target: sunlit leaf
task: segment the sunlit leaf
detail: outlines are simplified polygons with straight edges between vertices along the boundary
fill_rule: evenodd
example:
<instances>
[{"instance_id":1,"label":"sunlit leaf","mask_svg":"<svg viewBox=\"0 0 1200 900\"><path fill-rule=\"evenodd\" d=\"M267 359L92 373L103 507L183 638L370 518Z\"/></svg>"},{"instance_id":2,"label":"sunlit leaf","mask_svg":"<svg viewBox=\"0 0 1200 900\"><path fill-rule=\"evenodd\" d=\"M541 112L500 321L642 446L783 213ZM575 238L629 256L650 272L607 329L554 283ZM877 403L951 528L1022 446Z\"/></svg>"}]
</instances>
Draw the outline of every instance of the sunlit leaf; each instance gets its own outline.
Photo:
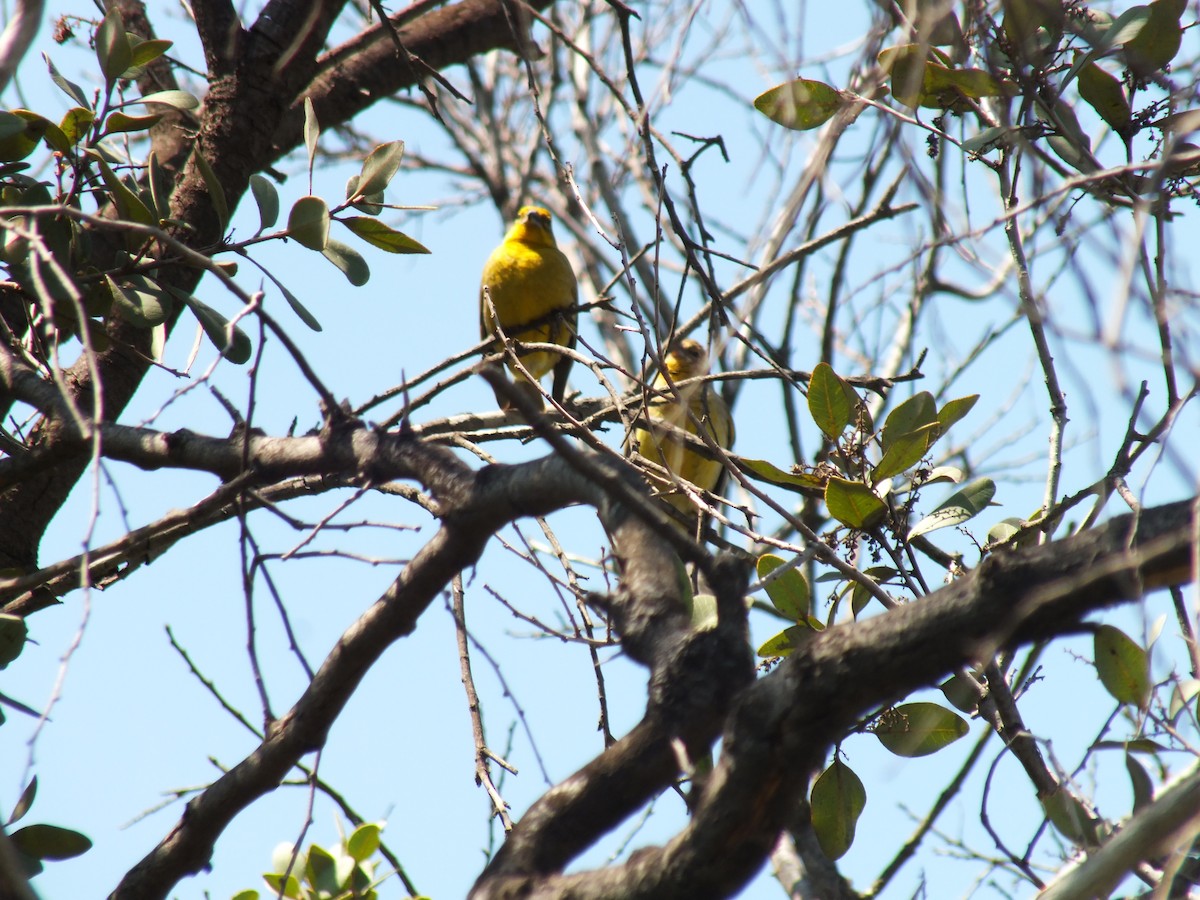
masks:
<instances>
[{"instance_id":1,"label":"sunlit leaf","mask_svg":"<svg viewBox=\"0 0 1200 900\"><path fill-rule=\"evenodd\" d=\"M104 123L104 134L125 133L147 130L160 121L162 115L130 116L119 111L110 114Z\"/></svg>"},{"instance_id":2,"label":"sunlit leaf","mask_svg":"<svg viewBox=\"0 0 1200 900\"><path fill-rule=\"evenodd\" d=\"M111 277L105 274L105 281L111 293L114 311L125 320L141 327L151 327L165 321L168 313L161 301L161 296L126 285L120 285Z\"/></svg>"},{"instance_id":3,"label":"sunlit leaf","mask_svg":"<svg viewBox=\"0 0 1200 900\"><path fill-rule=\"evenodd\" d=\"M74 107L65 113L59 125L67 140L73 145L77 144L87 133L95 118L93 110L81 107Z\"/></svg>"},{"instance_id":4,"label":"sunlit leaf","mask_svg":"<svg viewBox=\"0 0 1200 900\"><path fill-rule=\"evenodd\" d=\"M830 478L825 491L825 502L831 516L849 527L857 529L868 529L878 524L884 517L887 507L879 497L864 483L838 478Z\"/></svg>"},{"instance_id":5,"label":"sunlit leaf","mask_svg":"<svg viewBox=\"0 0 1200 900\"><path fill-rule=\"evenodd\" d=\"M1097 627L1094 639L1094 651L1097 670L1101 683L1115 700L1144 708L1149 701L1152 687L1150 679L1149 660L1147 652L1120 630L1113 626L1104 624Z\"/></svg>"},{"instance_id":6,"label":"sunlit leaf","mask_svg":"<svg viewBox=\"0 0 1200 900\"><path fill-rule=\"evenodd\" d=\"M991 479L981 478L969 484L949 497L931 513L919 522L909 531L908 539L943 528L960 524L974 517L989 505L995 493L995 484Z\"/></svg>"},{"instance_id":7,"label":"sunlit leaf","mask_svg":"<svg viewBox=\"0 0 1200 900\"><path fill-rule=\"evenodd\" d=\"M942 432L942 428L938 422L934 421L915 430L892 437L891 441L879 463L872 469L871 478L876 485L883 480L904 472L921 460Z\"/></svg>"},{"instance_id":8,"label":"sunlit leaf","mask_svg":"<svg viewBox=\"0 0 1200 900\"><path fill-rule=\"evenodd\" d=\"M813 630L806 625L793 625L785 629L762 644L756 652L760 658L782 657L788 655L805 640L812 638Z\"/></svg>"},{"instance_id":9,"label":"sunlit leaf","mask_svg":"<svg viewBox=\"0 0 1200 900\"><path fill-rule=\"evenodd\" d=\"M901 403L887 416L881 436L881 445L885 453L897 439L911 432L937 422L937 411L933 396L928 391L921 391Z\"/></svg>"},{"instance_id":10,"label":"sunlit leaf","mask_svg":"<svg viewBox=\"0 0 1200 900\"><path fill-rule=\"evenodd\" d=\"M808 407L813 420L825 435L832 440L836 440L850 423L853 410L853 391L834 371L827 363L822 362L814 368L809 384L808 397Z\"/></svg>"},{"instance_id":11,"label":"sunlit leaf","mask_svg":"<svg viewBox=\"0 0 1200 900\"><path fill-rule=\"evenodd\" d=\"M325 248L329 240L330 215L327 205L322 198L310 195L298 199L290 210L287 229L290 236L309 249L320 251Z\"/></svg>"},{"instance_id":12,"label":"sunlit leaf","mask_svg":"<svg viewBox=\"0 0 1200 900\"><path fill-rule=\"evenodd\" d=\"M815 493L823 495L825 484L824 479L809 473L788 473L764 460L750 459L739 457L734 460L739 469L752 478L778 486L807 493Z\"/></svg>"},{"instance_id":13,"label":"sunlit leaf","mask_svg":"<svg viewBox=\"0 0 1200 900\"><path fill-rule=\"evenodd\" d=\"M320 128L311 97L305 96L303 105L304 109L304 120L303 133L304 141L307 151L310 180L320 133Z\"/></svg>"},{"instance_id":14,"label":"sunlit leaf","mask_svg":"<svg viewBox=\"0 0 1200 900\"><path fill-rule=\"evenodd\" d=\"M160 57L173 45L173 41L162 39L153 39L149 40L140 40L132 45L132 65L136 67L144 66Z\"/></svg>"},{"instance_id":15,"label":"sunlit leaf","mask_svg":"<svg viewBox=\"0 0 1200 900\"><path fill-rule=\"evenodd\" d=\"M62 76L46 53L42 55L47 64L52 81L79 107L91 109L92 105L80 86Z\"/></svg>"},{"instance_id":16,"label":"sunlit leaf","mask_svg":"<svg viewBox=\"0 0 1200 900\"><path fill-rule=\"evenodd\" d=\"M358 182L355 189L355 194L364 197L374 194L381 194L388 187L399 168L403 157L404 141L393 141L375 147L364 161Z\"/></svg>"},{"instance_id":17,"label":"sunlit leaf","mask_svg":"<svg viewBox=\"0 0 1200 900\"><path fill-rule=\"evenodd\" d=\"M350 217L339 220L354 233L372 245L391 253L402 254L427 254L431 252L418 242L400 232L389 227L375 218L362 216L364 217Z\"/></svg>"},{"instance_id":18,"label":"sunlit leaf","mask_svg":"<svg viewBox=\"0 0 1200 900\"><path fill-rule=\"evenodd\" d=\"M967 734L969 730L969 724L954 712L936 704L924 702L914 702L895 707L882 713L871 729L887 750L896 755L904 757L919 757L934 753Z\"/></svg>"},{"instance_id":19,"label":"sunlit leaf","mask_svg":"<svg viewBox=\"0 0 1200 900\"><path fill-rule=\"evenodd\" d=\"M974 394L948 401L937 413L937 421L942 427L943 433L967 415L978 401L980 395Z\"/></svg>"},{"instance_id":20,"label":"sunlit leaf","mask_svg":"<svg viewBox=\"0 0 1200 900\"><path fill-rule=\"evenodd\" d=\"M1153 0L1148 7L1148 17L1143 26L1134 36L1124 41L1123 54L1127 64L1136 77L1145 78L1161 70L1173 60L1180 49L1182 38L1180 19L1187 7L1187 0Z\"/></svg>"},{"instance_id":21,"label":"sunlit leaf","mask_svg":"<svg viewBox=\"0 0 1200 900\"><path fill-rule=\"evenodd\" d=\"M796 79L772 88L758 96L754 101L755 108L776 123L793 130L810 130L823 124L848 103L847 99L836 89L822 82L805 79Z\"/></svg>"},{"instance_id":22,"label":"sunlit leaf","mask_svg":"<svg viewBox=\"0 0 1200 900\"><path fill-rule=\"evenodd\" d=\"M845 854L853 843L857 822L865 807L867 798L864 786L854 771L836 758L833 762L817 779L812 788L810 800L812 826L822 850L829 859L836 860Z\"/></svg>"},{"instance_id":23,"label":"sunlit leaf","mask_svg":"<svg viewBox=\"0 0 1200 900\"><path fill-rule=\"evenodd\" d=\"M1132 112L1123 87L1118 79L1092 62L1079 71L1079 91L1082 98L1119 134L1125 134L1130 127Z\"/></svg>"},{"instance_id":24,"label":"sunlit leaf","mask_svg":"<svg viewBox=\"0 0 1200 900\"><path fill-rule=\"evenodd\" d=\"M166 90L144 95L130 102L145 104L162 104L180 110L191 110L199 107L200 101L191 93L180 90Z\"/></svg>"},{"instance_id":25,"label":"sunlit leaf","mask_svg":"<svg viewBox=\"0 0 1200 900\"><path fill-rule=\"evenodd\" d=\"M131 46L116 4L112 4L95 35L95 48L100 68L110 86L131 66L133 59Z\"/></svg>"},{"instance_id":26,"label":"sunlit leaf","mask_svg":"<svg viewBox=\"0 0 1200 900\"><path fill-rule=\"evenodd\" d=\"M798 623L808 617L810 604L810 592L808 584L803 575L795 566L788 569L766 584L765 589L772 604L782 615ZM773 572L786 564L783 558L771 554L765 554L758 559L756 568L759 579L765 579Z\"/></svg>"}]
</instances>

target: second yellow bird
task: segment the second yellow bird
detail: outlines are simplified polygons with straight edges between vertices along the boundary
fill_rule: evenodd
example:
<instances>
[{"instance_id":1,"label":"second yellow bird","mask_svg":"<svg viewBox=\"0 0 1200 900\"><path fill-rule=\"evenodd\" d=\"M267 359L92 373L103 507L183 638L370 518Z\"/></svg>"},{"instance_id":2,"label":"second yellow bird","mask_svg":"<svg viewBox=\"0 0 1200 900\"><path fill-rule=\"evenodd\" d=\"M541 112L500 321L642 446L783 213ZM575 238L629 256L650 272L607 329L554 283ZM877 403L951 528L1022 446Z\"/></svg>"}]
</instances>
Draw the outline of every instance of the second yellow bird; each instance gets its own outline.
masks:
<instances>
[{"instance_id":1,"label":"second yellow bird","mask_svg":"<svg viewBox=\"0 0 1200 900\"><path fill-rule=\"evenodd\" d=\"M672 345L663 356L664 369L653 383L653 394L648 403L647 413L652 422L660 422L682 430L691 435L705 434L721 448L731 449L734 441L734 427L728 406L709 382L696 382L679 387L679 383L708 374L710 368L705 347L695 340L685 339ZM674 476L708 492L716 492L725 469L720 461L703 456L665 428L638 429L633 442L641 456L664 467ZM674 484L663 479L654 479L655 487L664 492L664 499L694 522L697 515L696 507Z\"/></svg>"},{"instance_id":2,"label":"second yellow bird","mask_svg":"<svg viewBox=\"0 0 1200 900\"><path fill-rule=\"evenodd\" d=\"M527 205L519 210L516 220L484 266L481 287L481 337L496 336L499 328L509 339L525 342L552 343L573 349L576 341L578 289L574 273L568 260L558 248L551 229L552 217L547 209ZM549 351L536 350L519 353L519 361L532 379L538 380L553 368L554 373L551 394L556 401L562 401L572 360L570 356ZM508 363L520 388L541 403L542 399L535 385L522 374L513 360ZM502 349L498 341L492 352Z\"/></svg>"}]
</instances>

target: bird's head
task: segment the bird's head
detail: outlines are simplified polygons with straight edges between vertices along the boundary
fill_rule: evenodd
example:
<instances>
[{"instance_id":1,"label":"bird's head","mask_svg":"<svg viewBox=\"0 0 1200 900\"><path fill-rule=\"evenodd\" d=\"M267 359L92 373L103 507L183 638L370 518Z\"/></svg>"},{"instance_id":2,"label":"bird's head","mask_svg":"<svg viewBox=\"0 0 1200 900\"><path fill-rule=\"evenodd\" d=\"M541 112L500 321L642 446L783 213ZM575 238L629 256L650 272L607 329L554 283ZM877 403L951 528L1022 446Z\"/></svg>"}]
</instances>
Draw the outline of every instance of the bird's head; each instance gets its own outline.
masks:
<instances>
[{"instance_id":1,"label":"bird's head","mask_svg":"<svg viewBox=\"0 0 1200 900\"><path fill-rule=\"evenodd\" d=\"M519 210L515 221L507 236L507 240L516 240L530 245L551 246L557 246L552 231L552 215L547 209L537 206L524 206Z\"/></svg>"},{"instance_id":2,"label":"bird's head","mask_svg":"<svg viewBox=\"0 0 1200 900\"><path fill-rule=\"evenodd\" d=\"M684 339L671 344L664 356L664 367L673 382L682 381L707 374L709 370L708 354L704 346L696 340Z\"/></svg>"}]
</instances>

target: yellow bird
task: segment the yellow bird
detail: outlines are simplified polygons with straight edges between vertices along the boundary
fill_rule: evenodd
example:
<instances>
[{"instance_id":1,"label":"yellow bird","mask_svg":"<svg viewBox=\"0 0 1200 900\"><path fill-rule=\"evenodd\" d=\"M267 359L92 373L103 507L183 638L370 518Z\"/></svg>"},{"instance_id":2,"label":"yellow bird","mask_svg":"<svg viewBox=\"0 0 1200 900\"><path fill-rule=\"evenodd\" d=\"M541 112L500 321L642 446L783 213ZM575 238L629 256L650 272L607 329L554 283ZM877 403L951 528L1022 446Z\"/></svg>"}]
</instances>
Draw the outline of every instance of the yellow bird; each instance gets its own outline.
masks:
<instances>
[{"instance_id":1,"label":"yellow bird","mask_svg":"<svg viewBox=\"0 0 1200 900\"><path fill-rule=\"evenodd\" d=\"M481 285L481 337L496 336L500 329L508 339L524 342L552 343L574 349L576 342L578 288L575 275L566 257L558 248L552 232L550 211L536 206L525 206L519 210L516 220L484 266ZM520 363L536 381L553 368L552 397L562 403L568 374L573 361L569 355L538 350L519 353ZM509 365L519 388L535 397L538 405L543 401L536 387L510 360ZM491 352L502 350L498 340Z\"/></svg>"},{"instance_id":2,"label":"yellow bird","mask_svg":"<svg viewBox=\"0 0 1200 900\"><path fill-rule=\"evenodd\" d=\"M734 441L734 427L729 409L710 382L697 382L679 387L680 382L709 374L708 355L703 345L694 340L686 339L673 344L664 355L664 371L659 373L653 384L654 393L648 404L647 417L653 422L661 422L698 436L702 427L707 436L721 448L731 449ZM664 467L674 476L708 492L717 492L725 470L720 461L709 459L687 446L678 435L673 436L665 429L652 427L635 432L634 443L641 456ZM654 486L665 493L664 499L694 522L698 512L687 496L666 479L654 478Z\"/></svg>"}]
</instances>

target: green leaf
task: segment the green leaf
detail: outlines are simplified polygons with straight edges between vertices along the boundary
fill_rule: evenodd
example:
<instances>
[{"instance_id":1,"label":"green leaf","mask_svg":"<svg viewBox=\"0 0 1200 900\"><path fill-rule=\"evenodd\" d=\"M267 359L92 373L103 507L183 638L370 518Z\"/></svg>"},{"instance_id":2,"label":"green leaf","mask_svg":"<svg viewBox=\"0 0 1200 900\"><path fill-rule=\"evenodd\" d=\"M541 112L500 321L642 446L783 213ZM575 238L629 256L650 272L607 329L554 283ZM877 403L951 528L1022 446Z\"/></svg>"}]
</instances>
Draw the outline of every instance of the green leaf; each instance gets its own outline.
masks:
<instances>
[{"instance_id":1,"label":"green leaf","mask_svg":"<svg viewBox=\"0 0 1200 900\"><path fill-rule=\"evenodd\" d=\"M853 843L857 822L865 807L867 796L861 781L852 770L836 758L833 763L819 776L813 786L810 799L812 825L822 850L829 859L836 860L846 853Z\"/></svg>"},{"instance_id":2,"label":"green leaf","mask_svg":"<svg viewBox=\"0 0 1200 900\"><path fill-rule=\"evenodd\" d=\"M259 900L259 892L251 889L245 889L233 895L232 900Z\"/></svg>"},{"instance_id":3,"label":"green leaf","mask_svg":"<svg viewBox=\"0 0 1200 900\"><path fill-rule=\"evenodd\" d=\"M1099 625L1094 636L1094 651L1097 670L1101 682L1105 688L1118 702L1131 704L1143 709L1148 704L1152 687L1150 679L1149 660L1147 653L1122 631L1111 625Z\"/></svg>"},{"instance_id":4,"label":"green leaf","mask_svg":"<svg viewBox=\"0 0 1200 900\"><path fill-rule=\"evenodd\" d=\"M931 513L915 525L908 533L908 539L943 528L960 524L972 518L989 505L995 493L995 484L991 479L981 478L969 484L949 497Z\"/></svg>"},{"instance_id":5,"label":"green leaf","mask_svg":"<svg viewBox=\"0 0 1200 900\"><path fill-rule=\"evenodd\" d=\"M1154 794L1153 783L1148 773L1133 754L1125 753L1125 765L1130 778L1133 795L1133 811L1137 812L1151 804Z\"/></svg>"},{"instance_id":6,"label":"green leaf","mask_svg":"<svg viewBox=\"0 0 1200 900\"><path fill-rule=\"evenodd\" d=\"M766 584L765 589L773 605L781 614L795 622L800 622L808 618L810 606L810 589L803 575L795 566L783 572L777 577ZM776 570L785 565L785 560L778 556L769 554L758 557L757 572L759 578L764 580Z\"/></svg>"},{"instance_id":7,"label":"green leaf","mask_svg":"<svg viewBox=\"0 0 1200 900\"><path fill-rule=\"evenodd\" d=\"M61 75L49 57L43 53L42 55L47 64L52 81L79 107L91 109L91 104L80 86Z\"/></svg>"},{"instance_id":8,"label":"green leaf","mask_svg":"<svg viewBox=\"0 0 1200 900\"><path fill-rule=\"evenodd\" d=\"M962 149L968 153L983 154L1007 143L1009 137L1017 132L1013 127L995 126L987 128L970 138L962 142Z\"/></svg>"},{"instance_id":9,"label":"green leaf","mask_svg":"<svg viewBox=\"0 0 1200 900\"><path fill-rule=\"evenodd\" d=\"M119 133L127 133L147 130L160 121L162 115L130 116L119 111L110 114L105 121L103 135Z\"/></svg>"},{"instance_id":10,"label":"green leaf","mask_svg":"<svg viewBox=\"0 0 1200 900\"><path fill-rule=\"evenodd\" d=\"M926 391L921 391L898 405L887 417L881 436L881 445L885 453L900 438L915 431L937 423L937 411L933 395Z\"/></svg>"},{"instance_id":11,"label":"green leaf","mask_svg":"<svg viewBox=\"0 0 1200 900\"><path fill-rule=\"evenodd\" d=\"M1065 788L1060 787L1056 792L1040 800L1047 817L1056 830L1069 840L1078 845L1095 847L1100 844L1099 830L1101 823L1084 807L1082 803Z\"/></svg>"},{"instance_id":12,"label":"green leaf","mask_svg":"<svg viewBox=\"0 0 1200 900\"><path fill-rule=\"evenodd\" d=\"M280 283L276 281L276 285L280 290L283 295L290 306L299 318L312 330L320 333L323 329L320 323L316 318L293 293Z\"/></svg>"},{"instance_id":13,"label":"green leaf","mask_svg":"<svg viewBox=\"0 0 1200 900\"><path fill-rule=\"evenodd\" d=\"M337 877L335 860L331 854L323 848L315 844L309 849L305 866L305 873L308 883L319 891L326 892L330 895L335 895L339 892L341 885Z\"/></svg>"},{"instance_id":14,"label":"green leaf","mask_svg":"<svg viewBox=\"0 0 1200 900\"><path fill-rule=\"evenodd\" d=\"M365 259L353 248L330 237L321 252L324 256L344 273L351 284L357 287L366 284L370 277L369 267Z\"/></svg>"},{"instance_id":15,"label":"green leaf","mask_svg":"<svg viewBox=\"0 0 1200 900\"><path fill-rule=\"evenodd\" d=\"M70 151L73 144L59 126L37 113L26 109L13 109L3 116L3 130L8 135L0 139L0 162L14 162L24 159L32 153L39 141L44 140L51 149L64 153Z\"/></svg>"},{"instance_id":16,"label":"green leaf","mask_svg":"<svg viewBox=\"0 0 1200 900\"><path fill-rule=\"evenodd\" d=\"M1148 17L1144 25L1135 35L1124 42L1123 53L1128 66L1136 77L1145 78L1163 69L1174 59L1181 46L1182 34L1180 19L1187 6L1187 0L1154 0L1148 6Z\"/></svg>"},{"instance_id":17,"label":"green leaf","mask_svg":"<svg viewBox=\"0 0 1200 900\"><path fill-rule=\"evenodd\" d=\"M954 712L936 704L924 702L914 702L895 707L881 714L871 729L887 750L901 757L918 757L931 754L956 741L968 733L969 724Z\"/></svg>"},{"instance_id":18,"label":"green leaf","mask_svg":"<svg viewBox=\"0 0 1200 900\"><path fill-rule=\"evenodd\" d=\"M978 709L978 703L979 689L964 675L956 674L941 684L939 688L948 701L956 708L965 713L972 714Z\"/></svg>"},{"instance_id":19,"label":"green leaf","mask_svg":"<svg viewBox=\"0 0 1200 900\"><path fill-rule=\"evenodd\" d=\"M160 220L170 218L170 199L173 188L173 183L171 178L159 161L156 151L151 151L148 161L148 181L151 199L154 208L153 212L157 215Z\"/></svg>"},{"instance_id":20,"label":"green leaf","mask_svg":"<svg viewBox=\"0 0 1200 900\"><path fill-rule=\"evenodd\" d=\"M383 212L384 193L380 191L367 195L363 195L363 199L354 201L351 205L356 209L370 216L378 216ZM354 174L347 179L346 190L346 200L359 195L358 186L360 179L360 174Z\"/></svg>"},{"instance_id":21,"label":"green leaf","mask_svg":"<svg viewBox=\"0 0 1200 900\"><path fill-rule=\"evenodd\" d=\"M806 625L794 625L788 627L762 644L756 652L760 658L782 657L788 655L805 640L812 636L813 630Z\"/></svg>"},{"instance_id":22,"label":"green leaf","mask_svg":"<svg viewBox=\"0 0 1200 900\"><path fill-rule=\"evenodd\" d=\"M381 828L377 823L366 823L356 828L345 844L351 857L358 862L363 862L369 859L379 849Z\"/></svg>"},{"instance_id":23,"label":"green leaf","mask_svg":"<svg viewBox=\"0 0 1200 900\"><path fill-rule=\"evenodd\" d=\"M374 246L391 253L402 254L431 253L423 245L400 232L393 229L376 219L364 216L339 219L345 226L358 236Z\"/></svg>"},{"instance_id":24,"label":"green leaf","mask_svg":"<svg viewBox=\"0 0 1200 900\"><path fill-rule=\"evenodd\" d=\"M301 198L295 202L289 213L287 229L290 236L309 249L319 251L324 250L329 241L330 213L323 198L309 195Z\"/></svg>"},{"instance_id":25,"label":"green leaf","mask_svg":"<svg viewBox=\"0 0 1200 900\"><path fill-rule=\"evenodd\" d=\"M136 67L142 67L159 58L173 45L172 41L164 39L153 39L149 40L139 40L132 44L132 65Z\"/></svg>"},{"instance_id":26,"label":"green leaf","mask_svg":"<svg viewBox=\"0 0 1200 900\"><path fill-rule=\"evenodd\" d=\"M831 516L849 527L861 530L870 528L882 521L886 511L886 506L868 485L858 482L854 482L839 478L830 478L825 491L825 501Z\"/></svg>"},{"instance_id":27,"label":"green leaf","mask_svg":"<svg viewBox=\"0 0 1200 900\"><path fill-rule=\"evenodd\" d=\"M280 206L278 192L270 180L258 173L250 175L249 184L259 212L260 220L259 232L274 226L278 220Z\"/></svg>"},{"instance_id":28,"label":"green leaf","mask_svg":"<svg viewBox=\"0 0 1200 900\"><path fill-rule=\"evenodd\" d=\"M776 123L793 130L808 130L821 126L837 112L847 105L847 101L840 92L823 82L805 79L797 79L774 87L759 95L754 101L755 108Z\"/></svg>"},{"instance_id":29,"label":"green leaf","mask_svg":"<svg viewBox=\"0 0 1200 900\"><path fill-rule=\"evenodd\" d=\"M144 104L162 104L180 110L189 110L198 108L200 104L199 99L189 92L181 90L165 90L145 95L128 102Z\"/></svg>"},{"instance_id":30,"label":"green leaf","mask_svg":"<svg viewBox=\"0 0 1200 900\"><path fill-rule=\"evenodd\" d=\"M719 622L719 618L716 597L711 594L700 593L691 596L689 605L690 621L694 630L708 630L716 627Z\"/></svg>"},{"instance_id":31,"label":"green leaf","mask_svg":"<svg viewBox=\"0 0 1200 900\"><path fill-rule=\"evenodd\" d=\"M937 412L937 421L942 427L943 433L967 415L978 401L980 395L976 394L949 401Z\"/></svg>"},{"instance_id":32,"label":"green leaf","mask_svg":"<svg viewBox=\"0 0 1200 900\"><path fill-rule=\"evenodd\" d=\"M363 198L373 194L381 194L389 186L400 166L404 151L404 141L393 141L375 147L364 161L359 180L355 188L355 194Z\"/></svg>"},{"instance_id":33,"label":"green leaf","mask_svg":"<svg viewBox=\"0 0 1200 900\"><path fill-rule=\"evenodd\" d=\"M852 398L857 398L853 391L834 371L827 363L822 362L815 367L811 375L808 391L808 407L813 420L829 440L836 440L850 423L854 405Z\"/></svg>"},{"instance_id":34,"label":"green leaf","mask_svg":"<svg viewBox=\"0 0 1200 900\"><path fill-rule=\"evenodd\" d=\"M857 618L861 612L872 600L877 599L868 587L859 581L853 581L850 585L853 617ZM883 566L873 566L866 569L863 573L881 585L899 574L894 568Z\"/></svg>"},{"instance_id":35,"label":"green leaf","mask_svg":"<svg viewBox=\"0 0 1200 900\"><path fill-rule=\"evenodd\" d=\"M165 321L169 310L161 303L162 295L140 290L132 286L126 287L118 284L111 276L105 275L105 281L109 289L113 303L113 309L123 319L140 327L152 327Z\"/></svg>"},{"instance_id":36,"label":"green leaf","mask_svg":"<svg viewBox=\"0 0 1200 900\"><path fill-rule=\"evenodd\" d=\"M35 774L22 792L6 824L10 825L18 821L25 816L31 807L37 793L38 779Z\"/></svg>"},{"instance_id":37,"label":"green leaf","mask_svg":"<svg viewBox=\"0 0 1200 900\"><path fill-rule=\"evenodd\" d=\"M0 669L4 668L18 657L24 649L28 633L27 625L24 618L0 613Z\"/></svg>"},{"instance_id":38,"label":"green leaf","mask_svg":"<svg viewBox=\"0 0 1200 900\"><path fill-rule=\"evenodd\" d=\"M1094 63L1083 66L1079 73L1079 91L1082 98L1120 135L1125 135L1130 127L1132 116L1130 105L1120 81Z\"/></svg>"},{"instance_id":39,"label":"green leaf","mask_svg":"<svg viewBox=\"0 0 1200 900\"><path fill-rule=\"evenodd\" d=\"M239 326L233 325L226 318L206 304L189 294L174 288L168 288L172 294L186 304L196 317L209 339L225 358L234 364L241 365L248 361L252 354L252 342Z\"/></svg>"},{"instance_id":40,"label":"green leaf","mask_svg":"<svg viewBox=\"0 0 1200 900\"><path fill-rule=\"evenodd\" d=\"M219 227L222 235L228 230L230 218L230 212L223 186L209 163L202 153L197 149L193 154L196 166L200 172L213 205L214 211L218 217Z\"/></svg>"},{"instance_id":41,"label":"green leaf","mask_svg":"<svg viewBox=\"0 0 1200 900\"><path fill-rule=\"evenodd\" d=\"M34 824L20 829L10 835L10 841L23 853L37 860L60 860L72 858L80 855L91 848L92 842L85 835L69 829L43 824Z\"/></svg>"},{"instance_id":42,"label":"green leaf","mask_svg":"<svg viewBox=\"0 0 1200 900\"><path fill-rule=\"evenodd\" d=\"M289 873L285 885L283 873L267 873L262 876L276 897L280 894L290 900L301 900L301 886L295 875Z\"/></svg>"},{"instance_id":43,"label":"green leaf","mask_svg":"<svg viewBox=\"0 0 1200 900\"><path fill-rule=\"evenodd\" d=\"M1027 523L1018 517L1007 517L994 524L987 532L987 545L1000 545L1008 542L1025 527Z\"/></svg>"},{"instance_id":44,"label":"green leaf","mask_svg":"<svg viewBox=\"0 0 1200 900\"><path fill-rule=\"evenodd\" d=\"M938 422L934 421L916 430L901 434L892 438L879 463L872 469L871 479L874 484L907 470L921 460L943 430Z\"/></svg>"},{"instance_id":45,"label":"green leaf","mask_svg":"<svg viewBox=\"0 0 1200 900\"><path fill-rule=\"evenodd\" d=\"M84 137L94 121L95 116L92 110L80 107L74 107L66 112L58 125L73 147Z\"/></svg>"},{"instance_id":46,"label":"green leaf","mask_svg":"<svg viewBox=\"0 0 1200 900\"><path fill-rule=\"evenodd\" d=\"M788 473L764 460L737 457L734 461L738 468L752 478L785 488L811 494L823 495L825 484L823 479L810 473Z\"/></svg>"},{"instance_id":47,"label":"green leaf","mask_svg":"<svg viewBox=\"0 0 1200 900\"><path fill-rule=\"evenodd\" d=\"M316 117L315 110L311 97L305 96L303 105L305 116L303 130L304 143L307 149L310 183L320 132L320 127Z\"/></svg>"},{"instance_id":48,"label":"green leaf","mask_svg":"<svg viewBox=\"0 0 1200 900\"><path fill-rule=\"evenodd\" d=\"M133 58L132 49L119 12L115 3L109 9L95 36L95 47L100 68L110 88L132 64Z\"/></svg>"},{"instance_id":49,"label":"green leaf","mask_svg":"<svg viewBox=\"0 0 1200 900\"><path fill-rule=\"evenodd\" d=\"M1072 66L1059 86L1060 91L1079 74L1082 67L1092 62L1096 57L1104 54L1112 47L1124 44L1135 39L1150 19L1151 11L1149 7L1144 5L1137 5L1125 11L1102 32L1092 49L1081 56L1077 56Z\"/></svg>"}]
</instances>

